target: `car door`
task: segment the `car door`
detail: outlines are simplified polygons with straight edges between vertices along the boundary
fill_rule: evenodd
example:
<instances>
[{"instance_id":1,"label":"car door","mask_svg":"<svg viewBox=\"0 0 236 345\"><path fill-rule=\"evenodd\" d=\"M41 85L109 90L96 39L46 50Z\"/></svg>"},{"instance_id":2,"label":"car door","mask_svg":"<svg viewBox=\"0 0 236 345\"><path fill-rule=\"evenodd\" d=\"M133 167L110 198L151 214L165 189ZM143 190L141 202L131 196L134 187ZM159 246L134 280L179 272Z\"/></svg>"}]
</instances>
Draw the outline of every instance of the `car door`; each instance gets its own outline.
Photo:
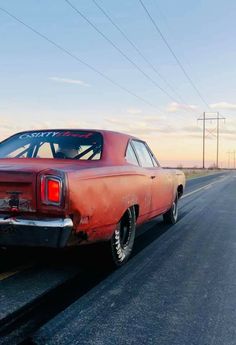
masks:
<instances>
[{"instance_id":1,"label":"car door","mask_svg":"<svg viewBox=\"0 0 236 345\"><path fill-rule=\"evenodd\" d=\"M150 178L152 184L151 193L152 198L151 205L151 215L154 216L159 214L165 211L169 206L171 198L171 188L172 184L165 172L160 166L158 162L153 154L145 142L137 140L133 140L132 142L137 155L141 165L146 171L147 176Z\"/></svg>"},{"instance_id":2,"label":"car door","mask_svg":"<svg viewBox=\"0 0 236 345\"><path fill-rule=\"evenodd\" d=\"M152 158L154 166L155 166L156 170L155 178L153 178L152 193L152 198L153 202L154 210L158 214L162 213L168 209L169 209L172 203L173 193L173 185L172 176L170 172L162 168L159 163L155 156L150 149L146 143L146 146Z\"/></svg>"},{"instance_id":3,"label":"car door","mask_svg":"<svg viewBox=\"0 0 236 345\"><path fill-rule=\"evenodd\" d=\"M152 211L152 182L149 176L146 172L142 167L133 146L131 140L127 147L125 156L126 162L134 166L135 166L135 174L133 179L129 186L129 189L134 189L135 191L140 209L139 210L139 221L142 222L149 219Z\"/></svg>"}]
</instances>

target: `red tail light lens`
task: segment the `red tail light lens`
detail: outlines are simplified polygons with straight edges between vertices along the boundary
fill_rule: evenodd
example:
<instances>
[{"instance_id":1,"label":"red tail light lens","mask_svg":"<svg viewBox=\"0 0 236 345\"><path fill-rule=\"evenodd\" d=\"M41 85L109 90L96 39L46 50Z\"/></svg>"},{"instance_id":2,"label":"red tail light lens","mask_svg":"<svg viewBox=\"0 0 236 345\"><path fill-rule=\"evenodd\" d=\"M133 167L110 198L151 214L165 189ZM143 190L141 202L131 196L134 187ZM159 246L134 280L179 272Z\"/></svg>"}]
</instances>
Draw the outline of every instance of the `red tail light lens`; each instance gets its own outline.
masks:
<instances>
[{"instance_id":1,"label":"red tail light lens","mask_svg":"<svg viewBox=\"0 0 236 345\"><path fill-rule=\"evenodd\" d=\"M51 202L56 203L60 203L60 182L57 180L51 180L50 178L47 182L47 193L48 201Z\"/></svg>"},{"instance_id":2,"label":"red tail light lens","mask_svg":"<svg viewBox=\"0 0 236 345\"><path fill-rule=\"evenodd\" d=\"M58 207L61 203L62 191L62 181L59 177L49 176L43 176L41 180L41 197L42 203L49 205L58 205Z\"/></svg>"}]
</instances>

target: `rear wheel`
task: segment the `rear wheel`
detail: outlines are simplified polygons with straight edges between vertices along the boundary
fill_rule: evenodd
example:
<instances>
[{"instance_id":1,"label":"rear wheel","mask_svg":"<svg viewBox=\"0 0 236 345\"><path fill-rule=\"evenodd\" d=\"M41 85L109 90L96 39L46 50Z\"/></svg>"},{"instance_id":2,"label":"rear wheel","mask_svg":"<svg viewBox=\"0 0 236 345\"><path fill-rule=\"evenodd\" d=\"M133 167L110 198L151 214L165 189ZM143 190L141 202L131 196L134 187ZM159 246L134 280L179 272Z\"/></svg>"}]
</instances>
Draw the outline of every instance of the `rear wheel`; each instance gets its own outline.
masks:
<instances>
[{"instance_id":1,"label":"rear wheel","mask_svg":"<svg viewBox=\"0 0 236 345\"><path fill-rule=\"evenodd\" d=\"M129 258L132 252L135 237L136 219L135 211L134 207L130 207L125 213L122 218L118 224L116 229L113 235L110 243L111 247L110 248L111 250L112 260L115 266L120 266L124 264Z\"/></svg>"},{"instance_id":2,"label":"rear wheel","mask_svg":"<svg viewBox=\"0 0 236 345\"><path fill-rule=\"evenodd\" d=\"M170 209L164 214L163 215L163 219L166 224L175 224L177 222L178 218L178 197L176 194L176 197Z\"/></svg>"}]
</instances>

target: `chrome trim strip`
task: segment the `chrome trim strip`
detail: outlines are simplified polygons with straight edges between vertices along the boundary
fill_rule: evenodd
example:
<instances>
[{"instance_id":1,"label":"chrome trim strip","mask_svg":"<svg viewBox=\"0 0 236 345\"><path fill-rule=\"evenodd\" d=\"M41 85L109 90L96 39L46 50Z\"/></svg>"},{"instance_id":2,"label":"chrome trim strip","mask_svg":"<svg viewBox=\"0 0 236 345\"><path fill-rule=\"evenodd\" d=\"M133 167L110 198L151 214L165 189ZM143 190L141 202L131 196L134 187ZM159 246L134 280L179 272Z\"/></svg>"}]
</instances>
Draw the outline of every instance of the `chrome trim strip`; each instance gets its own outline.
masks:
<instances>
[{"instance_id":1,"label":"chrome trim strip","mask_svg":"<svg viewBox=\"0 0 236 345\"><path fill-rule=\"evenodd\" d=\"M44 227L57 228L71 228L73 227L73 223L71 219L69 218L65 218L45 219L46 220L23 219L15 217L5 218L7 217L0 217L0 225L7 224L12 225L18 227L24 226L41 227L46 228Z\"/></svg>"}]
</instances>

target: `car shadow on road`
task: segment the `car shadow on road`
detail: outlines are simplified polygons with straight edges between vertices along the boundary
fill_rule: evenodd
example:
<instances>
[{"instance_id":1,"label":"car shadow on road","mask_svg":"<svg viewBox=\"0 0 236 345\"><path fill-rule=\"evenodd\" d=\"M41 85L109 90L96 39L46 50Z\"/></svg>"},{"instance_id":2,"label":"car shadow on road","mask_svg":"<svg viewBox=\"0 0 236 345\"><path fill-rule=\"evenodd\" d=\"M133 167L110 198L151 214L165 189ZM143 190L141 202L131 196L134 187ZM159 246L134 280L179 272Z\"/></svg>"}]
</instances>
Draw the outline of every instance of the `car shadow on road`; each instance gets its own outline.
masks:
<instances>
[{"instance_id":1,"label":"car shadow on road","mask_svg":"<svg viewBox=\"0 0 236 345\"><path fill-rule=\"evenodd\" d=\"M156 219L155 224L153 220L152 222L146 231L141 231L141 233L136 235L135 243L133 251L133 256L136 255L144 249L149 245L160 237L165 233L171 228L171 225L164 224L163 222L159 222L161 221ZM145 225L148 226L148 224Z\"/></svg>"},{"instance_id":2,"label":"car shadow on road","mask_svg":"<svg viewBox=\"0 0 236 345\"><path fill-rule=\"evenodd\" d=\"M0 274L19 266L29 265L37 267L42 266L59 268L58 267L74 266L77 265L78 269L105 273L111 272L114 268L110 263L110 257L107 250L108 244L98 243L100 244L93 244L76 247L69 247L61 249L41 248L16 248L0 249ZM160 237L170 229L173 225L168 225L162 222L162 217L158 217L138 227L137 227L135 243L132 256L136 255L149 245ZM181 211L180 214L180 219L184 217L187 212Z\"/></svg>"},{"instance_id":3,"label":"car shadow on road","mask_svg":"<svg viewBox=\"0 0 236 345\"><path fill-rule=\"evenodd\" d=\"M40 279L43 279L43 269L52 269L64 271L72 266L78 268L78 270L75 276L54 289L39 297L36 305L33 304L29 310L18 320L9 325L7 332L13 331L13 339L15 336L15 329L17 329L17 338L24 338L26 333L29 336L44 324L68 307L107 278L114 272L114 267L110 264L110 260L105 249L106 244L92 244L94 245L67 248L58 250L45 249L16 249L13 248L8 251L4 251L4 256L6 261L8 254L11 259L12 264L21 255L35 263L31 270L40 268L42 271L42 275ZM133 256L137 255L169 230L171 226L163 223L161 216L138 228L134 247ZM1 252L0 255L0 262L3 270L5 262L1 262ZM11 278L8 283L11 285ZM182 213L179 217L182 218Z\"/></svg>"}]
</instances>

